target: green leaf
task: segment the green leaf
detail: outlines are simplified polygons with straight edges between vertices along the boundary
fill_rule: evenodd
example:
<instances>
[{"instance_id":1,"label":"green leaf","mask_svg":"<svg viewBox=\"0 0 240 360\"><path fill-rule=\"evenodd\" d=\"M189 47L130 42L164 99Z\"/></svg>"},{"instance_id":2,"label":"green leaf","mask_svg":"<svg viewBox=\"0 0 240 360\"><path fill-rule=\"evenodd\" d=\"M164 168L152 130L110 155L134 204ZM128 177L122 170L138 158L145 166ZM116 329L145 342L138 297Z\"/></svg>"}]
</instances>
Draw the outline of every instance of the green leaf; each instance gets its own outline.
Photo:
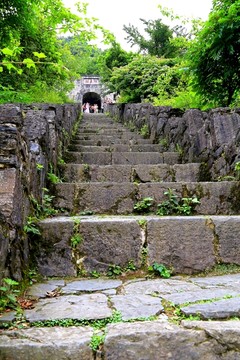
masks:
<instances>
[{"instance_id":1,"label":"green leaf","mask_svg":"<svg viewBox=\"0 0 240 360\"><path fill-rule=\"evenodd\" d=\"M13 54L13 50L12 50L8 48L5 48L1 50L4 55L8 55L12 56Z\"/></svg>"},{"instance_id":2,"label":"green leaf","mask_svg":"<svg viewBox=\"0 0 240 360\"><path fill-rule=\"evenodd\" d=\"M34 61L32 59L28 58L27 58L23 60L23 65L24 63L27 67L28 68L33 68L31 67L35 68L36 67Z\"/></svg>"},{"instance_id":3,"label":"green leaf","mask_svg":"<svg viewBox=\"0 0 240 360\"><path fill-rule=\"evenodd\" d=\"M38 57L39 59L46 58L46 55L43 53L33 52L34 56Z\"/></svg>"},{"instance_id":4,"label":"green leaf","mask_svg":"<svg viewBox=\"0 0 240 360\"><path fill-rule=\"evenodd\" d=\"M0 66L0 72L3 72L3 68L4 67Z\"/></svg>"}]
</instances>

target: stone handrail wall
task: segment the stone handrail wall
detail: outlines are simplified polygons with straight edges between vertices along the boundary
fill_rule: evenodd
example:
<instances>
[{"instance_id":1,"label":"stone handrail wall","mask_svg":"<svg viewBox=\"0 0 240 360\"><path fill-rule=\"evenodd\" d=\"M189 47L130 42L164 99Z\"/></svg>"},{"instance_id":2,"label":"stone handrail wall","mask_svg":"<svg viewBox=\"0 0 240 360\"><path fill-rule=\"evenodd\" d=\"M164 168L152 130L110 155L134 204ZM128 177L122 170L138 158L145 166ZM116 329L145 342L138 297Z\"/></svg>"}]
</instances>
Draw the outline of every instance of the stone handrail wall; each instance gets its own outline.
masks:
<instances>
[{"instance_id":1,"label":"stone handrail wall","mask_svg":"<svg viewBox=\"0 0 240 360\"><path fill-rule=\"evenodd\" d=\"M205 174L206 180L213 180L224 179L224 176L233 175L235 163L240 160L240 109L221 108L213 109L209 111L201 111L198 109L192 109L185 111L168 107L155 106L145 103L139 104L108 104L107 111L112 117L130 127L135 127L137 131L140 131L144 125L147 125L150 137L154 143L159 143L164 145L166 151L177 151L181 153L183 163L190 162L202 163Z\"/></svg>"},{"instance_id":2,"label":"stone handrail wall","mask_svg":"<svg viewBox=\"0 0 240 360\"><path fill-rule=\"evenodd\" d=\"M28 241L27 236L23 231L23 226L26 222L27 217L31 214L31 210L30 195L40 203L42 202L43 190L46 186L47 174L50 170L55 172L59 161L70 140L74 125L79 118L81 109L80 105L61 105L39 104L25 105L7 104L5 105L0 105L0 279L7 276L11 277L17 280L21 280L24 272L28 265L30 247Z\"/></svg>"}]
</instances>

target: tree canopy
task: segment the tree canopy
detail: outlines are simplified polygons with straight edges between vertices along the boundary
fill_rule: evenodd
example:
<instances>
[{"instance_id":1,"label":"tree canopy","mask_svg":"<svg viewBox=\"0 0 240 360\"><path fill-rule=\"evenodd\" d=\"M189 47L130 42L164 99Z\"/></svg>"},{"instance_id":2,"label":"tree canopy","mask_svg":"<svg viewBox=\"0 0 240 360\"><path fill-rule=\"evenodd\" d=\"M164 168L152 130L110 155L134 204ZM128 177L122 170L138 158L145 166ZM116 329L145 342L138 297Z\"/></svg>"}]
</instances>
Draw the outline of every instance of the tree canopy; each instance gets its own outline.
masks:
<instances>
[{"instance_id":1,"label":"tree canopy","mask_svg":"<svg viewBox=\"0 0 240 360\"><path fill-rule=\"evenodd\" d=\"M196 91L200 93L205 104L211 101L215 105L226 106L230 105L239 94L240 86L240 39L239 35L240 31L240 1L226 0L213 0L213 9L210 14L208 21L205 22L202 29L197 36L189 51L189 62L193 77L193 85Z\"/></svg>"}]
</instances>

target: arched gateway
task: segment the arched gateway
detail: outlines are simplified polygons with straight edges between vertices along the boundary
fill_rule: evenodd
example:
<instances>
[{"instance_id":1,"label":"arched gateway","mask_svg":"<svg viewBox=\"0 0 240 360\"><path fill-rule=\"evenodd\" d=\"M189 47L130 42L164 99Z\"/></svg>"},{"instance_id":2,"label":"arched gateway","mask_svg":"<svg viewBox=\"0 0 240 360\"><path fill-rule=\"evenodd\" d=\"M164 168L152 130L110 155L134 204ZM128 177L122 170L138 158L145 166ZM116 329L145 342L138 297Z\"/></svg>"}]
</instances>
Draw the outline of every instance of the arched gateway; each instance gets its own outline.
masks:
<instances>
[{"instance_id":1,"label":"arched gateway","mask_svg":"<svg viewBox=\"0 0 240 360\"><path fill-rule=\"evenodd\" d=\"M71 99L82 104L87 103L92 104L97 104L99 109L103 108L104 103L114 102L114 94L105 95L109 92L107 90L101 82L99 76L89 75L85 75L80 79L75 81L75 85L74 88L69 95Z\"/></svg>"}]
</instances>

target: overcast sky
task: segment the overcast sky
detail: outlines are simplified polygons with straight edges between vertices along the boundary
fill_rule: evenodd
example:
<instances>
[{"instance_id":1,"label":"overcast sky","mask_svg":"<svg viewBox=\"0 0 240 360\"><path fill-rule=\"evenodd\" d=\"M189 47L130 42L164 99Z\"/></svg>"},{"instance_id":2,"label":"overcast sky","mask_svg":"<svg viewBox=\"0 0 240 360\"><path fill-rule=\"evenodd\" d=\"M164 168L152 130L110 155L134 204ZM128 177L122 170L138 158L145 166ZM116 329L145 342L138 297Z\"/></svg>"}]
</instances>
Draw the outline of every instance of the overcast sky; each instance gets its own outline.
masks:
<instances>
[{"instance_id":1,"label":"overcast sky","mask_svg":"<svg viewBox=\"0 0 240 360\"><path fill-rule=\"evenodd\" d=\"M88 3L88 17L95 17L99 19L99 24L103 26L106 29L110 30L115 36L117 40L125 50L130 50L129 46L124 39L127 35L123 30L123 25L127 25L131 24L139 27L141 24L140 18L147 20L153 20L160 17L160 12L157 6L160 4L165 7L173 9L175 14L196 18L199 17L206 21L212 5L212 0L133 0L84 0L83 2ZM62 0L66 7L73 9L76 2L76 0Z\"/></svg>"}]
</instances>

